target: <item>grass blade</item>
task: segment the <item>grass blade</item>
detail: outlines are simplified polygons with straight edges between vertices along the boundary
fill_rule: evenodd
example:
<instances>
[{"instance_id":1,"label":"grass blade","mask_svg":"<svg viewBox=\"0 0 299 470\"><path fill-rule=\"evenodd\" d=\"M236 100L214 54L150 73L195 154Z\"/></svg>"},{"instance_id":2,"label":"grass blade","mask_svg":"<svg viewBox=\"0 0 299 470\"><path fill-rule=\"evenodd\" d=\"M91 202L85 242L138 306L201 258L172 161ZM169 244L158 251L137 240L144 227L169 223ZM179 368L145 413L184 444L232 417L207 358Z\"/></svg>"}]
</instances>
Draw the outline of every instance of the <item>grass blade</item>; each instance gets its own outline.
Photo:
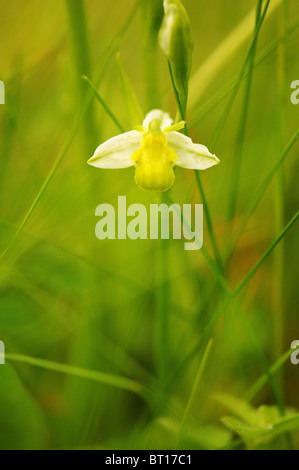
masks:
<instances>
[{"instance_id":1,"label":"grass blade","mask_svg":"<svg viewBox=\"0 0 299 470\"><path fill-rule=\"evenodd\" d=\"M248 112L250 96L254 65L254 60L257 44L258 35L255 35L255 40L253 43L249 60L248 73L246 80L242 111L240 121L233 163L233 167L231 183L231 191L228 206L227 221L233 221L235 213L239 178L240 177L241 163L243 151ZM258 0L256 18L256 23L255 28L257 28L260 20L262 5L262 0Z\"/></svg>"},{"instance_id":2,"label":"grass blade","mask_svg":"<svg viewBox=\"0 0 299 470\"><path fill-rule=\"evenodd\" d=\"M143 388L142 385L135 381L124 377L86 369L59 363L18 354L6 354L6 358L10 361L23 363L48 370L56 371L60 373L77 377L90 380L114 387L129 391L138 394L140 394Z\"/></svg>"},{"instance_id":3,"label":"grass blade","mask_svg":"<svg viewBox=\"0 0 299 470\"><path fill-rule=\"evenodd\" d=\"M255 19L256 12L254 7L249 13L236 27L220 44L215 50L197 70L193 75L190 81L189 107L192 109L195 108L198 102L203 95L209 85L220 72L220 71L242 45L246 41L250 38ZM281 2L281 0L272 0L272 1L269 7L268 17L274 13ZM197 85L200 83L200 87Z\"/></svg>"},{"instance_id":4,"label":"grass blade","mask_svg":"<svg viewBox=\"0 0 299 470\"><path fill-rule=\"evenodd\" d=\"M125 130L109 107L104 100L99 94L96 89L87 76L82 76L82 80L83 80L87 83L89 87L93 92L95 96L100 103L103 107L106 112L113 121L120 131L122 133L126 132L125 131Z\"/></svg>"},{"instance_id":5,"label":"grass blade","mask_svg":"<svg viewBox=\"0 0 299 470\"><path fill-rule=\"evenodd\" d=\"M91 101L90 95L86 100L83 108L79 111L78 115L75 120L71 131L69 136L66 142L56 160L53 165L47 177L41 187L31 206L30 207L16 233L0 256L0 262L2 262L18 238L31 216L55 174L67 153L77 133L84 118Z\"/></svg>"}]
</instances>

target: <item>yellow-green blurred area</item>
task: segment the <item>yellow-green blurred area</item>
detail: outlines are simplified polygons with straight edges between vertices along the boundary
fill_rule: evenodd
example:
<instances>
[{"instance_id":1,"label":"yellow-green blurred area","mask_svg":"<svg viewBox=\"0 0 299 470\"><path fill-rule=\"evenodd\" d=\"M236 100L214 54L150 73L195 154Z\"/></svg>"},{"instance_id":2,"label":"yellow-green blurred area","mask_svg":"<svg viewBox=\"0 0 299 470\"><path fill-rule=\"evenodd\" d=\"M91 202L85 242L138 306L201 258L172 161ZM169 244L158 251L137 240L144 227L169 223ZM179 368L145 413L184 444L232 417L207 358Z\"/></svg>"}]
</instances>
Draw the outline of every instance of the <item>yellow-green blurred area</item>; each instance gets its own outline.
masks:
<instances>
[{"instance_id":1,"label":"yellow-green blurred area","mask_svg":"<svg viewBox=\"0 0 299 470\"><path fill-rule=\"evenodd\" d=\"M117 197L127 195L127 204L142 203L147 207L160 201L158 195L141 191L134 182L134 169L100 170L86 165L98 145L120 132L81 76L86 74L126 131L132 129L128 106L128 88L124 92L116 54L145 115L152 108L159 107L175 117L177 109L166 58L156 42L162 19L162 1L104 0L0 0L0 78L5 84L6 105L0 105L0 340L6 344L6 365L0 365L0 449L144 449L299 448L298 417L299 365L293 365L287 353L293 341L299 339L298 310L298 227L294 224L232 301L231 293L245 278L298 210L298 142L293 142L282 164L272 171L298 127L299 105L291 104L291 83L299 78L299 4L297 0L272 0L259 32L250 74L250 59L240 74L253 39L257 6L265 7L267 2L231 0L184 0L190 18L195 43L187 119L191 139L208 146L221 160L221 164L200 174L205 195L204 214L209 213L215 241L204 218L204 251L184 251L184 240L98 240L95 235L95 208L105 202L117 207ZM193 171L178 168L170 196L177 204L204 203ZM252 205L266 179L270 178L256 205ZM224 267L222 272L215 257L215 243ZM238 235L238 229L250 209L250 216ZM82 111L89 99L92 103L82 118ZM227 258L227 249L233 244L233 253ZM158 13L151 22L153 7Z\"/></svg>"}]
</instances>

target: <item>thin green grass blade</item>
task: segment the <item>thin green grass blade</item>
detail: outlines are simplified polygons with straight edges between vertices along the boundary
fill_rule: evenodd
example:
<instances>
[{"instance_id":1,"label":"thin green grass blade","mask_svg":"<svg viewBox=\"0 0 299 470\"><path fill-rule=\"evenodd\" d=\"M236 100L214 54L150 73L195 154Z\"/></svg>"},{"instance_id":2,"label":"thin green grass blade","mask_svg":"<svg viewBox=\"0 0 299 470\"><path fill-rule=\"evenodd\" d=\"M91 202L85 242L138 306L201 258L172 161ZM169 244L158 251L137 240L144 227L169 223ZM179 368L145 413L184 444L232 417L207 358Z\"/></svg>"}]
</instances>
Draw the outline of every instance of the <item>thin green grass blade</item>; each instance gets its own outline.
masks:
<instances>
[{"instance_id":1,"label":"thin green grass blade","mask_svg":"<svg viewBox=\"0 0 299 470\"><path fill-rule=\"evenodd\" d=\"M225 287L224 291L228 297L224 304L212 318L205 327L199 340L196 345L183 361L181 365L169 382L170 386L184 371L187 366L209 338L214 326L223 313L247 284L279 243L297 220L299 216L299 210L289 222L280 234L270 246L255 265L244 278L236 289L230 294L227 290L225 280L220 278L221 274L218 271L219 281L222 287ZM211 266L216 273L217 267L211 261ZM205 253L201 250L206 259L208 259ZM267 375L270 379L269 370L267 370ZM264 365L264 358L263 360L263 367ZM243 314L241 318L244 318ZM234 305L236 307L235 302ZM275 391L274 395L276 395Z\"/></svg>"},{"instance_id":2,"label":"thin green grass blade","mask_svg":"<svg viewBox=\"0 0 299 470\"><path fill-rule=\"evenodd\" d=\"M227 63L240 47L250 38L254 24L256 12L254 7L248 14L220 44L215 50L197 70L192 76L190 81L189 106L192 111L195 108L209 85L218 74L219 76L221 68L225 67ZM281 0L272 0L270 6L269 5L268 17L274 13L281 2ZM197 86L200 82L201 86Z\"/></svg>"},{"instance_id":3,"label":"thin green grass blade","mask_svg":"<svg viewBox=\"0 0 299 470\"><path fill-rule=\"evenodd\" d=\"M256 264L244 278L238 286L234 291L233 296L237 296L251 279L255 274L263 263L276 247L279 243L284 237L288 231L296 222L299 216L299 211L297 211L297 212L281 232L275 240L269 247L265 252L258 262Z\"/></svg>"},{"instance_id":4,"label":"thin green grass blade","mask_svg":"<svg viewBox=\"0 0 299 470\"><path fill-rule=\"evenodd\" d=\"M237 229L233 234L231 239L227 247L225 248L223 257L225 264L227 264L232 254L235 250L241 235L244 231L247 224L251 216L254 212L260 201L265 192L269 186L276 172L280 167L283 163L285 159L296 142L299 136L299 128L289 142L285 148L278 162L274 166L261 185L254 196L250 205L248 209L244 215ZM206 300L208 300L208 297L214 293L218 282L218 280L213 280L214 286L210 285L210 293Z\"/></svg>"},{"instance_id":5,"label":"thin green grass blade","mask_svg":"<svg viewBox=\"0 0 299 470\"><path fill-rule=\"evenodd\" d=\"M199 171L195 170L196 181L204 204L205 210L205 215L209 232L210 239L212 244L215 259L221 272L223 273L224 269L219 248L216 239L212 219L208 201L200 176ZM173 89L175 96L178 109L178 115L180 120L185 120L185 115L180 99L179 95L176 89L174 81L170 63L169 66L169 70L171 78ZM188 128L186 124L183 133L187 136L189 136Z\"/></svg>"},{"instance_id":6,"label":"thin green grass blade","mask_svg":"<svg viewBox=\"0 0 299 470\"><path fill-rule=\"evenodd\" d=\"M286 74L287 64L287 60L285 44L285 34L287 22L287 1L283 0L279 13L279 36L282 40L277 55L277 87L279 91L277 98L276 126L277 128L275 133L277 142L276 146L275 157L276 161L279 162L280 154L283 148L283 140L286 117L286 104L289 98L286 96L288 87ZM285 331L284 316L285 312L284 279L284 243L282 242L275 252L274 259L274 268L276 275L273 279L273 291L274 337L276 356L278 357L284 352L284 341ZM284 169L281 165L275 175L274 184L274 220L275 234L279 233L285 222L285 205L286 201L285 192L285 182ZM278 380L281 392L284 393L283 384L283 370L281 369L278 375Z\"/></svg>"},{"instance_id":7,"label":"thin green grass blade","mask_svg":"<svg viewBox=\"0 0 299 470\"><path fill-rule=\"evenodd\" d=\"M11 240L6 248L0 256L0 262L2 262L18 238L38 204L42 196L46 190L56 172L66 155L78 131L87 111L91 101L91 96L87 96L84 107L80 110L74 122L72 129L68 138L56 160L53 165L47 177L41 187L31 206L30 207L17 231Z\"/></svg>"},{"instance_id":8,"label":"thin green grass blade","mask_svg":"<svg viewBox=\"0 0 299 470\"><path fill-rule=\"evenodd\" d=\"M213 250L215 260L221 273L224 274L224 267L222 257L217 243L211 214L208 202L208 199L206 195L199 171L195 170L196 179L198 186L202 199L203 204L205 209L205 215L209 234Z\"/></svg>"},{"instance_id":9,"label":"thin green grass blade","mask_svg":"<svg viewBox=\"0 0 299 470\"><path fill-rule=\"evenodd\" d=\"M251 88L254 66L254 61L257 45L258 35L256 35L249 59L248 72L246 79L244 95L242 108L237 137L236 146L233 162L233 166L230 189L230 195L228 205L227 220L231 222L233 221L236 209L237 196L241 167L241 163L244 145L246 126L247 122ZM257 28L260 20L262 5L262 0L258 0L257 7L255 28Z\"/></svg>"},{"instance_id":10,"label":"thin green grass blade","mask_svg":"<svg viewBox=\"0 0 299 470\"><path fill-rule=\"evenodd\" d=\"M238 227L233 235L233 239L227 251L228 253L232 252L237 244L239 239L245 228L251 216L254 212L260 201L265 192L269 186L273 178L283 163L288 154L295 144L299 136L299 129L298 129L288 143L279 159L275 164L272 169L268 174L263 182L260 186L253 198L251 203L248 209L244 215ZM226 261L228 256L226 255Z\"/></svg>"},{"instance_id":11,"label":"thin green grass blade","mask_svg":"<svg viewBox=\"0 0 299 470\"><path fill-rule=\"evenodd\" d=\"M258 360L268 376L269 382L273 392L274 397L280 410L282 415L284 414L284 407L276 384L269 370L266 357L265 356L257 338L247 318L243 313L235 298L237 294L231 292L226 280L219 269L203 246L201 252L216 276L219 283L227 299L223 309L220 310L221 314L224 312L226 307L232 304L235 310L238 315L246 325ZM212 334L212 330L216 321L217 321L220 315L219 315L209 323L205 329L200 341L200 348L204 342L208 340L207 337ZM191 234L191 229L186 222L182 215L182 220ZM170 382L171 385L172 380Z\"/></svg>"},{"instance_id":12,"label":"thin green grass blade","mask_svg":"<svg viewBox=\"0 0 299 470\"><path fill-rule=\"evenodd\" d=\"M270 0L267 1L260 19L256 25L250 47L245 59L241 68L236 87L231 95L226 107L221 117L213 135L211 141L210 145L213 150L217 141L221 134L231 109L234 102L243 79L253 51L255 47L258 36L267 13L270 2Z\"/></svg>"},{"instance_id":13,"label":"thin green grass blade","mask_svg":"<svg viewBox=\"0 0 299 470\"><path fill-rule=\"evenodd\" d=\"M81 78L87 83L89 87L92 91L97 99L100 103L106 112L113 121L120 131L122 133L126 132L125 131L125 130L109 107L106 103L105 101L99 94L95 87L87 76L82 76Z\"/></svg>"},{"instance_id":14,"label":"thin green grass blade","mask_svg":"<svg viewBox=\"0 0 299 470\"><path fill-rule=\"evenodd\" d=\"M266 385L268 381L268 377L264 373L249 389L244 396L244 398L248 401L252 401L255 397L260 391ZM277 360L270 368L271 373L273 376L277 373L290 357L294 350L290 349Z\"/></svg>"},{"instance_id":15,"label":"thin green grass blade","mask_svg":"<svg viewBox=\"0 0 299 470\"><path fill-rule=\"evenodd\" d=\"M183 416L179 429L177 441L175 447L176 450L179 449L181 440L182 440L188 416L190 412L191 406L194 400L196 392L198 388L207 364L210 355L210 351L212 346L213 340L211 339L208 343L201 360L192 388Z\"/></svg>"},{"instance_id":16,"label":"thin green grass blade","mask_svg":"<svg viewBox=\"0 0 299 470\"><path fill-rule=\"evenodd\" d=\"M170 336L169 327L169 296L167 278L168 257L167 248L167 241L162 239L160 242L160 246L158 256L157 270L158 280L158 285L156 289L156 329L155 333L156 351L156 360L158 376L160 380L161 392L161 400L160 405L161 407L165 399L165 386L169 368L169 347L170 343L169 340Z\"/></svg>"},{"instance_id":17,"label":"thin green grass blade","mask_svg":"<svg viewBox=\"0 0 299 470\"><path fill-rule=\"evenodd\" d=\"M139 383L133 380L124 377L86 369L41 359L19 354L6 354L6 360L13 362L18 362L49 370L55 371L60 373L94 381L102 384L107 385L129 391L134 393L140 395L144 387Z\"/></svg>"},{"instance_id":18,"label":"thin green grass blade","mask_svg":"<svg viewBox=\"0 0 299 470\"><path fill-rule=\"evenodd\" d=\"M239 78L235 77L230 84L214 94L205 104L193 110L193 112L189 113L189 127L195 127L202 120L236 88L238 84L238 79ZM283 40L285 40L289 37L296 31L299 26L299 18L296 18L286 30L285 37L283 38L276 38L270 42L268 46L266 46L254 61L254 68L256 68L265 62L266 59L274 52L275 52ZM243 77L242 82L248 77L248 70Z\"/></svg>"},{"instance_id":19,"label":"thin green grass blade","mask_svg":"<svg viewBox=\"0 0 299 470\"><path fill-rule=\"evenodd\" d=\"M121 85L120 87L122 92L125 108L129 117L130 124L130 128L132 129L143 122L144 114L142 111L135 92L125 71L122 65L120 58L120 54L117 54L116 61L117 66L119 74L120 83Z\"/></svg>"}]
</instances>

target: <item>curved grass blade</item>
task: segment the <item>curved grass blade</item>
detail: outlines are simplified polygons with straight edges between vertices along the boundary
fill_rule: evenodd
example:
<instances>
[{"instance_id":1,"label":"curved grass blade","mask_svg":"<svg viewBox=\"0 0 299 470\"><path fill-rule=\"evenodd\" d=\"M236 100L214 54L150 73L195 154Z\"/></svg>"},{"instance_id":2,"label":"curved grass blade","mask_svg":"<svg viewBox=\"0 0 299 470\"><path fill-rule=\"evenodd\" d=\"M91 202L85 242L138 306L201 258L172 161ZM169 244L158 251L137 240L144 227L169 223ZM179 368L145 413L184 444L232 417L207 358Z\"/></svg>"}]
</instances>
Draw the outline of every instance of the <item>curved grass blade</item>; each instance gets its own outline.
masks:
<instances>
[{"instance_id":1,"label":"curved grass blade","mask_svg":"<svg viewBox=\"0 0 299 470\"><path fill-rule=\"evenodd\" d=\"M199 100L203 95L209 85L220 72L220 71L242 45L246 41L250 38L256 15L256 11L254 7L250 12L236 27L220 44L215 50L197 70L191 78L189 89L189 108L194 108ZM268 18L274 13L281 2L281 0L272 0L272 1L269 7Z\"/></svg>"},{"instance_id":2,"label":"curved grass blade","mask_svg":"<svg viewBox=\"0 0 299 470\"><path fill-rule=\"evenodd\" d=\"M258 36L256 35L251 52L249 60L248 71L246 79L242 110L237 137L236 146L233 162L233 167L231 179L230 194L228 204L227 221L233 221L236 209L237 196L241 167L241 162L243 153L246 127L248 116L248 112L251 88L254 66L254 61L257 45ZM257 28L260 20L262 5L262 0L258 0L256 18L256 23L255 28Z\"/></svg>"},{"instance_id":3,"label":"curved grass blade","mask_svg":"<svg viewBox=\"0 0 299 470\"><path fill-rule=\"evenodd\" d=\"M120 79L121 89L126 110L130 118L130 128L133 128L139 125L143 122L144 115L142 111L136 95L134 90L126 73L122 65L119 52L116 57L116 61Z\"/></svg>"},{"instance_id":4,"label":"curved grass blade","mask_svg":"<svg viewBox=\"0 0 299 470\"><path fill-rule=\"evenodd\" d=\"M246 393L244 397L247 401L252 401L254 398L266 384L268 380L267 376L264 373L250 388ZM275 375L286 362L290 357L294 351L293 349L290 349L277 360L270 368L271 374Z\"/></svg>"},{"instance_id":5,"label":"curved grass blade","mask_svg":"<svg viewBox=\"0 0 299 470\"><path fill-rule=\"evenodd\" d=\"M246 72L247 67L249 63L254 49L256 44L257 39L268 10L270 2L270 0L267 0L265 7L259 21L257 22L249 50L242 65L238 79L236 87L234 91L231 95L226 107L222 115L216 128L211 141L212 150L215 145L222 132L226 121L236 97L241 84Z\"/></svg>"},{"instance_id":6,"label":"curved grass blade","mask_svg":"<svg viewBox=\"0 0 299 470\"><path fill-rule=\"evenodd\" d=\"M255 350L263 368L264 368L278 405L282 413L284 408L280 399L278 390L267 364L266 360L253 331L247 319L243 314L238 306L234 301L237 296L247 284L258 270L259 268L275 248L288 231L294 224L297 220L299 216L299 211L298 211L263 255L255 265L244 278L235 290L231 294L228 289L225 280L214 264L212 259L209 259L209 255L202 249L201 251L209 263L210 266L215 273L220 284L228 298L224 304L205 327L199 340L196 345L184 360L179 368L172 378L169 381L169 386L172 386L173 382L181 375L189 363L207 341L212 331L214 326L229 305L232 303L241 318L247 322L252 339L255 345Z\"/></svg>"},{"instance_id":7,"label":"curved grass blade","mask_svg":"<svg viewBox=\"0 0 299 470\"><path fill-rule=\"evenodd\" d=\"M209 357L213 341L214 340L210 339L205 350L200 363L197 374L194 381L189 399L186 406L180 426L177 440L176 444L175 449L179 449L180 443L183 437L184 429L186 424L187 418L190 412L191 406L193 401L201 379L205 370Z\"/></svg>"},{"instance_id":8,"label":"curved grass blade","mask_svg":"<svg viewBox=\"0 0 299 470\"><path fill-rule=\"evenodd\" d=\"M34 211L42 196L46 190L52 179L66 155L78 131L88 109L92 98L91 96L88 96L85 101L85 105L79 112L75 120L70 133L69 137L63 147L60 153L54 163L47 177L41 187L38 193L23 220L17 231L5 249L0 256L0 262L2 262L18 238L23 229Z\"/></svg>"},{"instance_id":9,"label":"curved grass blade","mask_svg":"<svg viewBox=\"0 0 299 470\"><path fill-rule=\"evenodd\" d=\"M238 83L238 78L235 78L229 85L224 87L220 92L216 92L204 105L199 107L189 114L189 119L190 127L194 127L203 119L219 104L237 87ZM262 64L279 46L283 40L285 40L293 33L294 33L299 26L299 18L296 18L286 30L284 38L276 38L267 45L263 50L257 57L254 62L254 68L256 68ZM243 77L242 81L248 77L248 70Z\"/></svg>"},{"instance_id":10,"label":"curved grass blade","mask_svg":"<svg viewBox=\"0 0 299 470\"><path fill-rule=\"evenodd\" d=\"M97 99L103 107L106 112L113 121L120 131L122 133L126 132L125 131L125 130L116 117L104 100L99 94L96 89L87 76L83 76L80 78L86 82L94 94Z\"/></svg>"},{"instance_id":11,"label":"curved grass blade","mask_svg":"<svg viewBox=\"0 0 299 470\"><path fill-rule=\"evenodd\" d=\"M56 371L60 373L94 381L103 384L129 391L134 393L140 395L144 387L141 384L134 380L119 376L77 367L36 358L19 354L6 354L6 360L14 362L19 362L48 370Z\"/></svg>"}]
</instances>

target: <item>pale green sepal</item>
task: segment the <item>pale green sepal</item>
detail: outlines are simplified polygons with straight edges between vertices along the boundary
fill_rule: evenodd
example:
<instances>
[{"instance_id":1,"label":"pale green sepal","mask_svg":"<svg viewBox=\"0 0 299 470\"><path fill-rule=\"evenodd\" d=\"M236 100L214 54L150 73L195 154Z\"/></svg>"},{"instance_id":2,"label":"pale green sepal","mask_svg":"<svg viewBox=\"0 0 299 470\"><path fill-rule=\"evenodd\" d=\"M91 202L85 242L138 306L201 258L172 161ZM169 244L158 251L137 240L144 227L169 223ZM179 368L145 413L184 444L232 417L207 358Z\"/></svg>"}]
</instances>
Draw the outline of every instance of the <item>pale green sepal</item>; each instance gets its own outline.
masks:
<instances>
[{"instance_id":1,"label":"pale green sepal","mask_svg":"<svg viewBox=\"0 0 299 470\"><path fill-rule=\"evenodd\" d=\"M198 144L194 144L190 138L180 133L176 132L170 132L167 136L168 145L177 153L178 159L176 165L186 169L190 169L203 170L211 167L220 163L220 160L214 155L210 153L208 149L204 145Z\"/></svg>"},{"instance_id":2,"label":"pale green sepal","mask_svg":"<svg viewBox=\"0 0 299 470\"><path fill-rule=\"evenodd\" d=\"M99 146L96 150L92 158L87 163L98 168L109 169L118 169L127 168L133 166L133 163L130 157L139 147L140 149L142 135L140 132L135 130L113 137Z\"/></svg>"}]
</instances>

